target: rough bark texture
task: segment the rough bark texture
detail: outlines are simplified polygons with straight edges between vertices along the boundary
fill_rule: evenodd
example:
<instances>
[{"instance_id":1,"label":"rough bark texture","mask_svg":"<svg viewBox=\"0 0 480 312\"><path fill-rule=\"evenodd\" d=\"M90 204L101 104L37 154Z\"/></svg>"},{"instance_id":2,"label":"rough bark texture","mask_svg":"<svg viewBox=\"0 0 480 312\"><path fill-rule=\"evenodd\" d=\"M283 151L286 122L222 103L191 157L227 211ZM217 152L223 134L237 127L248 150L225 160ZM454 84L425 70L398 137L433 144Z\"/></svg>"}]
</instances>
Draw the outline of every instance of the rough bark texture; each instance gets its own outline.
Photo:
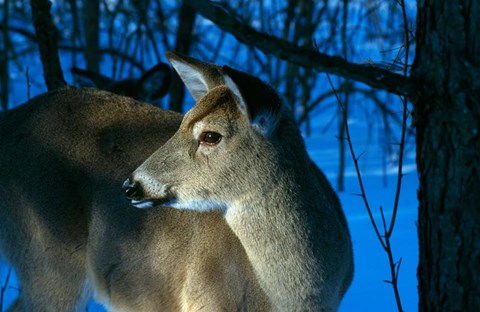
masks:
<instances>
[{"instance_id":1,"label":"rough bark texture","mask_svg":"<svg viewBox=\"0 0 480 312\"><path fill-rule=\"evenodd\" d=\"M480 0L426 0L418 1L417 50L413 73L419 87L418 96L414 99L417 136L417 161L420 178L419 201L419 219L418 230L420 246L420 261L418 270L420 311L480 311L480 138L479 134L480 122L480 17Z\"/></svg>"},{"instance_id":2,"label":"rough bark texture","mask_svg":"<svg viewBox=\"0 0 480 312\"><path fill-rule=\"evenodd\" d=\"M30 0L31 5L34 25L38 42L44 73L44 77L48 90L52 90L66 86L63 76L58 55L57 39L58 35L57 31L52 21L52 18L50 12L51 3L47 0Z\"/></svg>"},{"instance_id":3,"label":"rough bark texture","mask_svg":"<svg viewBox=\"0 0 480 312\"><path fill-rule=\"evenodd\" d=\"M192 8L185 3L183 3L180 9L178 20L178 26L175 47L175 51L187 55L189 54L192 41L192 37L196 14ZM185 90L184 85L177 73L175 71L172 78L172 83L170 91L170 96L169 109L181 113L183 109L183 102L185 94Z\"/></svg>"}]
</instances>

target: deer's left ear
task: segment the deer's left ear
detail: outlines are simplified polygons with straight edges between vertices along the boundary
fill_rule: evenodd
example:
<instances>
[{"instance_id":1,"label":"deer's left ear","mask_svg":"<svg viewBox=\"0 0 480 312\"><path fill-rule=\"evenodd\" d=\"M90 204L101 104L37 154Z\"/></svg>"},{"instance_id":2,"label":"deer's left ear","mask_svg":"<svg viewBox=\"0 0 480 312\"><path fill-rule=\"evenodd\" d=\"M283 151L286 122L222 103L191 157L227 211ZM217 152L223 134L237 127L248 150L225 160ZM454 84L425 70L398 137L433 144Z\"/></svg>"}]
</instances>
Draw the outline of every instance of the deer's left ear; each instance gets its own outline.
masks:
<instances>
[{"instance_id":1,"label":"deer's left ear","mask_svg":"<svg viewBox=\"0 0 480 312\"><path fill-rule=\"evenodd\" d=\"M170 87L171 81L171 69L167 64L163 63L159 63L144 74L142 76L137 83L137 87L141 95L142 99L147 102L152 102L164 96L168 93Z\"/></svg>"},{"instance_id":2,"label":"deer's left ear","mask_svg":"<svg viewBox=\"0 0 480 312\"><path fill-rule=\"evenodd\" d=\"M92 87L100 89L106 89L113 83L115 83L115 80L105 76L92 71L81 69L76 67L72 67L71 72L77 84L81 87Z\"/></svg>"},{"instance_id":3,"label":"deer's left ear","mask_svg":"<svg viewBox=\"0 0 480 312\"><path fill-rule=\"evenodd\" d=\"M225 83L233 93L237 96L239 108L245 115L250 122L251 126L266 137L270 137L277 125L282 113L282 105L280 97L272 87L257 78L242 72L233 69L227 66L223 66L222 69L223 70Z\"/></svg>"},{"instance_id":4,"label":"deer's left ear","mask_svg":"<svg viewBox=\"0 0 480 312\"><path fill-rule=\"evenodd\" d=\"M224 83L222 75L218 66L211 64L205 63L196 59L180 54L172 52L167 52L166 56L178 74L193 97L197 101L202 97L210 90L217 86L221 85Z\"/></svg>"}]
</instances>

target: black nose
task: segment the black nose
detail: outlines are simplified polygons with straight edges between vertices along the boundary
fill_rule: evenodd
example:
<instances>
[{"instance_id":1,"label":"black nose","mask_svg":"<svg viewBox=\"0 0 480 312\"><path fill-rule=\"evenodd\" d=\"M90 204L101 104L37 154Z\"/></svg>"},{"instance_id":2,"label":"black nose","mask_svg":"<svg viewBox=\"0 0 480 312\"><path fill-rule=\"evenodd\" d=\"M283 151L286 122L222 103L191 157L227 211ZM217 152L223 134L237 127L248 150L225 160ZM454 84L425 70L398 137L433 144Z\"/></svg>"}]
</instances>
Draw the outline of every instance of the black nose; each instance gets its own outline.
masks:
<instances>
[{"instance_id":1,"label":"black nose","mask_svg":"<svg viewBox=\"0 0 480 312\"><path fill-rule=\"evenodd\" d=\"M129 199L141 199L143 195L143 194L140 183L133 181L129 178L124 182L122 187L125 193L125 196Z\"/></svg>"}]
</instances>

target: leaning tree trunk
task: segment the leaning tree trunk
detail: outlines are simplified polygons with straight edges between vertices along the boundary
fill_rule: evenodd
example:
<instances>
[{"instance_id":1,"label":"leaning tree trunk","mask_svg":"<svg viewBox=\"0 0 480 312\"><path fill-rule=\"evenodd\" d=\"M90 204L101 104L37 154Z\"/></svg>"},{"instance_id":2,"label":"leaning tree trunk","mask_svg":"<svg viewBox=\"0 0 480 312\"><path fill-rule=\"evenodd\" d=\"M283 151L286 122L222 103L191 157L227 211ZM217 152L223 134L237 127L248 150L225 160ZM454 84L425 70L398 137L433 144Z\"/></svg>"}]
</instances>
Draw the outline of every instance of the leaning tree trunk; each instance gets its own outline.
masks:
<instances>
[{"instance_id":1,"label":"leaning tree trunk","mask_svg":"<svg viewBox=\"0 0 480 312\"><path fill-rule=\"evenodd\" d=\"M193 39L193 33L196 15L195 11L190 6L184 2L182 2L178 18L178 24L175 47L175 51L187 55L189 54ZM170 91L170 96L169 109L181 113L183 110L183 104L185 93L184 85L176 72L173 74L172 83Z\"/></svg>"},{"instance_id":2,"label":"leaning tree trunk","mask_svg":"<svg viewBox=\"0 0 480 312\"><path fill-rule=\"evenodd\" d=\"M53 23L50 11L51 6L51 2L47 0L30 0L34 25L44 72L44 77L48 90L52 90L66 86L63 75L58 54L58 45L57 47L58 32Z\"/></svg>"},{"instance_id":3,"label":"leaning tree trunk","mask_svg":"<svg viewBox=\"0 0 480 312\"><path fill-rule=\"evenodd\" d=\"M85 52L86 66L89 71L99 72L100 55L99 52L99 28L100 4L99 0L89 0L83 2L84 9L83 10L83 16L85 36L86 48Z\"/></svg>"},{"instance_id":4,"label":"leaning tree trunk","mask_svg":"<svg viewBox=\"0 0 480 312\"><path fill-rule=\"evenodd\" d=\"M417 162L420 178L419 201L419 221L418 228L420 248L420 260L418 268L420 311L480 311L480 103L480 0L418 0L417 49L413 73L419 87L418 94L414 99L417 136Z\"/></svg>"}]
</instances>

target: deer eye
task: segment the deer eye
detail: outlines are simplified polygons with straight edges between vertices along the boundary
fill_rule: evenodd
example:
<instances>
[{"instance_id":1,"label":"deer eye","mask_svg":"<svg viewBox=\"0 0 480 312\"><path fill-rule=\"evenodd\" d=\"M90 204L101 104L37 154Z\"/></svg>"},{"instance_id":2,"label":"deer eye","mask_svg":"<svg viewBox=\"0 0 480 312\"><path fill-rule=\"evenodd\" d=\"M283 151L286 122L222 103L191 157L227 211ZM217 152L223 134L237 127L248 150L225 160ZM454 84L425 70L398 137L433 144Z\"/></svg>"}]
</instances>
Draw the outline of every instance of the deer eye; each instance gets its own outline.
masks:
<instances>
[{"instance_id":1,"label":"deer eye","mask_svg":"<svg viewBox=\"0 0 480 312\"><path fill-rule=\"evenodd\" d=\"M205 132L201 133L199 140L201 144L211 145L212 146L218 144L222 138L223 137L219 134L215 132L213 132L207 131L209 132Z\"/></svg>"}]
</instances>

